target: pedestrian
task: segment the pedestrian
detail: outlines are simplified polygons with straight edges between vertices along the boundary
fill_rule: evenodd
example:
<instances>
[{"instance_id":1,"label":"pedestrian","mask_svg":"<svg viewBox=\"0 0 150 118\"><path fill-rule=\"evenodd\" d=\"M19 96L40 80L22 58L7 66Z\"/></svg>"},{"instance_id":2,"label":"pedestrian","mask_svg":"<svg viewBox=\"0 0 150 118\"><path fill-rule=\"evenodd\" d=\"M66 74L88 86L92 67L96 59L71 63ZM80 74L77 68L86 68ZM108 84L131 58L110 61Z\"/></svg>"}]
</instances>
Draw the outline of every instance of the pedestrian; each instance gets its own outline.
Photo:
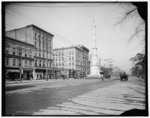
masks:
<instances>
[{"instance_id":1,"label":"pedestrian","mask_svg":"<svg viewBox=\"0 0 150 118\"><path fill-rule=\"evenodd\" d=\"M101 77L102 75L102 80L104 80L104 75L102 73Z\"/></svg>"},{"instance_id":2,"label":"pedestrian","mask_svg":"<svg viewBox=\"0 0 150 118\"><path fill-rule=\"evenodd\" d=\"M23 77L23 74L21 74L21 79L20 77L21 81Z\"/></svg>"},{"instance_id":3,"label":"pedestrian","mask_svg":"<svg viewBox=\"0 0 150 118\"><path fill-rule=\"evenodd\" d=\"M29 74L30 82L32 79L31 74L30 76Z\"/></svg>"}]
</instances>

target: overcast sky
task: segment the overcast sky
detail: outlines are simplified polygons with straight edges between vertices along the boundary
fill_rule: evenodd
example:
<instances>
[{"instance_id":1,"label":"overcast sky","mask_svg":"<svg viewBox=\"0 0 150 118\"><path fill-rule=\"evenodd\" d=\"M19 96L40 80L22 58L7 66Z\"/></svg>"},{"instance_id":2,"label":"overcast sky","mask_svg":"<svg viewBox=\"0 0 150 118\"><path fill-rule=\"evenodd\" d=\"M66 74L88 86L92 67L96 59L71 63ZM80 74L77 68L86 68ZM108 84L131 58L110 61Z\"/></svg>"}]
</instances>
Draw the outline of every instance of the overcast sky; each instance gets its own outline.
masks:
<instances>
[{"instance_id":1,"label":"overcast sky","mask_svg":"<svg viewBox=\"0 0 150 118\"><path fill-rule=\"evenodd\" d=\"M145 33L139 35L135 37L131 40L130 38L135 30L137 25L143 21L136 11L127 18L122 22L116 25L124 16L127 11L135 8L136 7L129 3L83 3L60 3L32 4L22 3L18 4L16 3L7 5L6 10L6 30L22 27L30 24L34 24L55 35L53 41L54 48L64 47L78 44L83 45L89 49L91 54L93 46L93 41L92 20L95 19L96 23L96 41L97 39L98 56L101 60L101 65L108 64L103 60L112 58L114 60L113 65L118 67L128 72L132 63L128 60L132 57L136 55L136 53L143 51L143 34Z\"/></svg>"}]
</instances>

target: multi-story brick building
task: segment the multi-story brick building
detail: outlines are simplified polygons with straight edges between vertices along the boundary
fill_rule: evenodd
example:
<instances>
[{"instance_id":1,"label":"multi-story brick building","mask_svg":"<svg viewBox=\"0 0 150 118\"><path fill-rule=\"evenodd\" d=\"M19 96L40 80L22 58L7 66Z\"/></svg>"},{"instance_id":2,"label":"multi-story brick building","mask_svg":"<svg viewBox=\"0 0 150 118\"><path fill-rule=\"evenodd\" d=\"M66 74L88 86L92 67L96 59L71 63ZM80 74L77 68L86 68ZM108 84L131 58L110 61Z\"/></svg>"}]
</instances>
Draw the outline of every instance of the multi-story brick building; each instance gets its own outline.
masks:
<instances>
[{"instance_id":1,"label":"multi-story brick building","mask_svg":"<svg viewBox=\"0 0 150 118\"><path fill-rule=\"evenodd\" d=\"M33 78L36 79L40 79L51 78L55 76L55 71L53 63L53 37L54 35L34 25L29 25L25 27L12 30L6 32L6 36L9 37L13 38L20 41L33 45L34 45L35 49L34 50L30 50L34 53L34 61ZM25 53L27 52L23 52L23 54Z\"/></svg>"},{"instance_id":2,"label":"multi-story brick building","mask_svg":"<svg viewBox=\"0 0 150 118\"><path fill-rule=\"evenodd\" d=\"M87 76L85 75L89 74L89 57L88 55L89 51L86 47L82 46L74 46L70 47L60 48L54 49L54 61L55 67L59 68L63 70L64 70L68 71L66 72L70 78L70 71L75 71L76 75L76 76L80 77Z\"/></svg>"},{"instance_id":3,"label":"multi-story brick building","mask_svg":"<svg viewBox=\"0 0 150 118\"><path fill-rule=\"evenodd\" d=\"M84 75L89 75L90 73L90 67L89 54L89 49L88 49L85 47L81 45L77 46L80 47L82 50L82 55L83 61L82 59L83 68L83 72L86 74Z\"/></svg>"},{"instance_id":4,"label":"multi-story brick building","mask_svg":"<svg viewBox=\"0 0 150 118\"><path fill-rule=\"evenodd\" d=\"M34 45L30 44L14 39L13 38L5 37L5 67L6 75L7 79L13 80L18 79L20 79L20 73L22 73L22 79L26 79L25 80L33 78L34 62L34 55L32 50L34 50Z\"/></svg>"}]
</instances>

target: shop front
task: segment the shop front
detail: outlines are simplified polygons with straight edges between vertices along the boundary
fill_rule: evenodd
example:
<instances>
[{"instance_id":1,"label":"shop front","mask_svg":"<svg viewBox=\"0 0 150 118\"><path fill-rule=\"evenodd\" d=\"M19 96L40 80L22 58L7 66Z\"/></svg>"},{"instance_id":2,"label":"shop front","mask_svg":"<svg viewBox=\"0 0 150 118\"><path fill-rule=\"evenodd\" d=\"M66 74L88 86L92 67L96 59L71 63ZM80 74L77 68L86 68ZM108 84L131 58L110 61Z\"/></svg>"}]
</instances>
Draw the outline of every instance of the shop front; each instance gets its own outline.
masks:
<instances>
[{"instance_id":1,"label":"shop front","mask_svg":"<svg viewBox=\"0 0 150 118\"><path fill-rule=\"evenodd\" d=\"M39 80L46 79L46 69L35 69L35 75L34 76L36 80Z\"/></svg>"},{"instance_id":2,"label":"shop front","mask_svg":"<svg viewBox=\"0 0 150 118\"><path fill-rule=\"evenodd\" d=\"M74 70L69 69L68 72L69 78L77 78L77 72L78 71Z\"/></svg>"},{"instance_id":3,"label":"shop front","mask_svg":"<svg viewBox=\"0 0 150 118\"><path fill-rule=\"evenodd\" d=\"M54 70L55 72L55 78L58 79L60 78L61 74L61 73L60 69L56 69Z\"/></svg>"},{"instance_id":4,"label":"shop front","mask_svg":"<svg viewBox=\"0 0 150 118\"><path fill-rule=\"evenodd\" d=\"M48 70L48 79L59 79L61 74L60 69L52 68Z\"/></svg>"},{"instance_id":5,"label":"shop front","mask_svg":"<svg viewBox=\"0 0 150 118\"><path fill-rule=\"evenodd\" d=\"M15 81L20 79L20 72L19 68L15 68L13 69L6 69L6 81Z\"/></svg>"},{"instance_id":6,"label":"shop front","mask_svg":"<svg viewBox=\"0 0 150 118\"><path fill-rule=\"evenodd\" d=\"M54 74L53 70L49 69L47 72L48 79L54 79L55 78L55 74Z\"/></svg>"},{"instance_id":7,"label":"shop front","mask_svg":"<svg viewBox=\"0 0 150 118\"><path fill-rule=\"evenodd\" d=\"M22 76L22 80L32 80L33 78L33 69L27 68L23 68L22 73L23 71Z\"/></svg>"},{"instance_id":8,"label":"shop front","mask_svg":"<svg viewBox=\"0 0 150 118\"><path fill-rule=\"evenodd\" d=\"M60 69L52 68L50 70L49 68L47 72L48 78L49 79L59 79L61 75L61 70Z\"/></svg>"}]
</instances>

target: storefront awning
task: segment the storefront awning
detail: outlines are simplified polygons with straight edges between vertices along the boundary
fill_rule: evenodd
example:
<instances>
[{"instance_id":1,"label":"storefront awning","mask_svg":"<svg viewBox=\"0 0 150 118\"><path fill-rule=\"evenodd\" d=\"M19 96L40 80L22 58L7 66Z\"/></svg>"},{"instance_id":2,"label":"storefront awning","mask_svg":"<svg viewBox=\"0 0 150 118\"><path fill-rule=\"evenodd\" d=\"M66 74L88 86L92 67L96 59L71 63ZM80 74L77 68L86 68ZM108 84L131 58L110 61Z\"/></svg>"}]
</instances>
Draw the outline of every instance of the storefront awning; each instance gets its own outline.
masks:
<instances>
[{"instance_id":1,"label":"storefront awning","mask_svg":"<svg viewBox=\"0 0 150 118\"><path fill-rule=\"evenodd\" d=\"M7 70L7 72L18 72L19 73L21 71L17 70Z\"/></svg>"}]
</instances>

